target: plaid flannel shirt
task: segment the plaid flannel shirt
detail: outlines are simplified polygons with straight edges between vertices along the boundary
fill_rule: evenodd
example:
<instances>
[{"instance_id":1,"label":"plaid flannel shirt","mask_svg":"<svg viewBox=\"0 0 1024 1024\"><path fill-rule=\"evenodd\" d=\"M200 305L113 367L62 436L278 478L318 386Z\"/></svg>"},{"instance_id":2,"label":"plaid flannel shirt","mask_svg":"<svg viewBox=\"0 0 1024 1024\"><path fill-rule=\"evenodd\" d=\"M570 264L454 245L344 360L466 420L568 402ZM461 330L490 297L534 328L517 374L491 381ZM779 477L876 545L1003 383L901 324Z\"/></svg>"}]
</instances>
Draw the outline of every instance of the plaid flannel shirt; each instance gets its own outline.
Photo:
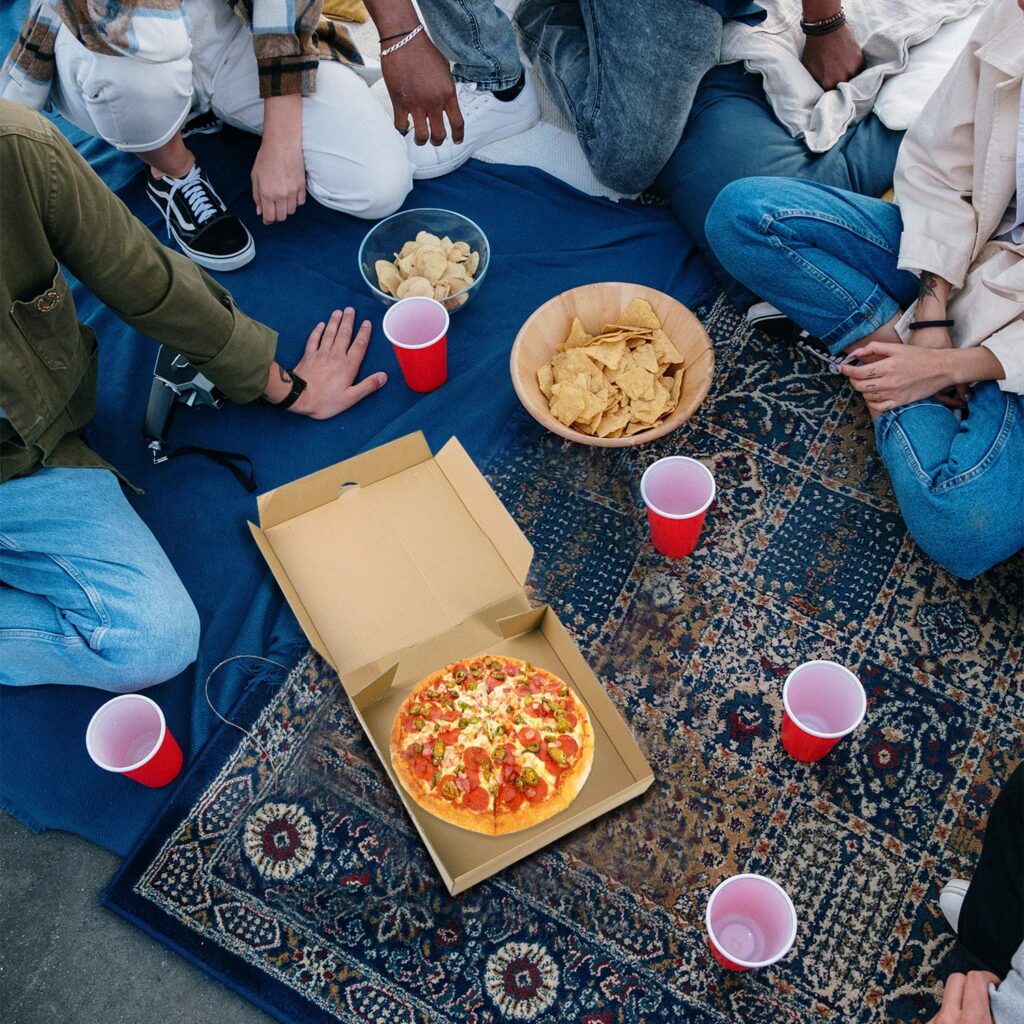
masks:
<instances>
[{"instance_id":1,"label":"plaid flannel shirt","mask_svg":"<svg viewBox=\"0 0 1024 1024\"><path fill-rule=\"evenodd\" d=\"M83 0L35 0L17 39L0 70L0 96L42 110L48 105L55 65L54 52L57 31L63 22L88 49L109 55L140 56L151 63L175 58L189 41L182 0L110 0L102 6ZM294 94L309 95L315 91L317 69L320 59L362 66L363 60L345 27L322 16L322 0L224 0L251 30L259 72L260 97Z\"/></svg>"}]
</instances>

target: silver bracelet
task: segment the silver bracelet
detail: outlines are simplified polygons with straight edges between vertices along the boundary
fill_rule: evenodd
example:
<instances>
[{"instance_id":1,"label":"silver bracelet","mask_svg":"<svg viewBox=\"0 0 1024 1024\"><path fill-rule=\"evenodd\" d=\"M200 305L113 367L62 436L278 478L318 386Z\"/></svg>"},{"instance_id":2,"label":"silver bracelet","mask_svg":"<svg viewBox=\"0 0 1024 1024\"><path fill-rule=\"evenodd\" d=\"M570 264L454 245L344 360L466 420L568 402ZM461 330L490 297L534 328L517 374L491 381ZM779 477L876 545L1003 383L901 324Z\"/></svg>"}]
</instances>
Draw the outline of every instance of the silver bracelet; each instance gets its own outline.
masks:
<instances>
[{"instance_id":1,"label":"silver bracelet","mask_svg":"<svg viewBox=\"0 0 1024 1024\"><path fill-rule=\"evenodd\" d=\"M379 56L382 58L392 53L405 46L424 30L423 23L417 25L414 29L396 43L381 51Z\"/></svg>"}]
</instances>

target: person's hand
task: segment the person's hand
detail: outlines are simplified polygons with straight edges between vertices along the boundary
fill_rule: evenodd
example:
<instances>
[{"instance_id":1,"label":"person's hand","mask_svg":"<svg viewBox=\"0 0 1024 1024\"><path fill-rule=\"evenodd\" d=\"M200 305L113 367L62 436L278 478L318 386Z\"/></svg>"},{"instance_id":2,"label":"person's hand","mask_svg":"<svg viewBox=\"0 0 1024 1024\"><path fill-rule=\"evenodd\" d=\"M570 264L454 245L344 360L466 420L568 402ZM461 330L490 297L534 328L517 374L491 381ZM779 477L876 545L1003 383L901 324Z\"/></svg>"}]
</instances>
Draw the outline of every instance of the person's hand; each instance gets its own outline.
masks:
<instances>
[{"instance_id":1,"label":"person's hand","mask_svg":"<svg viewBox=\"0 0 1024 1024\"><path fill-rule=\"evenodd\" d=\"M464 124L448 62L435 47L425 32L421 33L405 46L381 59L383 77L393 104L395 127L405 135L412 117L416 145L423 145L429 140L437 147L446 139L445 115L451 128L452 141L458 144L463 141Z\"/></svg>"},{"instance_id":2,"label":"person's hand","mask_svg":"<svg viewBox=\"0 0 1024 1024\"><path fill-rule=\"evenodd\" d=\"M327 323L320 322L310 334L303 357L295 367L295 372L308 384L291 409L316 420L327 419L353 406L385 385L388 377L384 372L377 372L355 383L369 343L371 328L370 321L363 321L353 338L355 310L350 307L343 311L335 310Z\"/></svg>"},{"instance_id":3,"label":"person's hand","mask_svg":"<svg viewBox=\"0 0 1024 1024\"><path fill-rule=\"evenodd\" d=\"M871 411L876 415L920 399L936 396L958 383L952 377L947 354L921 347L874 341L853 352L854 357L873 360L861 366L846 364L841 367L843 374L849 378L854 388L863 395Z\"/></svg>"},{"instance_id":4,"label":"person's hand","mask_svg":"<svg viewBox=\"0 0 1024 1024\"><path fill-rule=\"evenodd\" d=\"M863 53L849 25L845 23L841 28L822 36L806 36L801 62L823 90L830 91L842 82L848 81L858 74L863 65Z\"/></svg>"},{"instance_id":5,"label":"person's hand","mask_svg":"<svg viewBox=\"0 0 1024 1024\"><path fill-rule=\"evenodd\" d=\"M949 976L946 980L940 1012L930 1020L929 1024L994 1024L990 1008L988 989L989 983L999 985L999 978L990 972L982 971L974 971L966 975L955 973Z\"/></svg>"},{"instance_id":6,"label":"person's hand","mask_svg":"<svg viewBox=\"0 0 1024 1024\"><path fill-rule=\"evenodd\" d=\"M301 104L302 98L299 94L267 98L264 102L264 124L263 139L251 173L253 196L257 213L266 225L283 221L306 201L306 176L302 147Z\"/></svg>"}]
</instances>

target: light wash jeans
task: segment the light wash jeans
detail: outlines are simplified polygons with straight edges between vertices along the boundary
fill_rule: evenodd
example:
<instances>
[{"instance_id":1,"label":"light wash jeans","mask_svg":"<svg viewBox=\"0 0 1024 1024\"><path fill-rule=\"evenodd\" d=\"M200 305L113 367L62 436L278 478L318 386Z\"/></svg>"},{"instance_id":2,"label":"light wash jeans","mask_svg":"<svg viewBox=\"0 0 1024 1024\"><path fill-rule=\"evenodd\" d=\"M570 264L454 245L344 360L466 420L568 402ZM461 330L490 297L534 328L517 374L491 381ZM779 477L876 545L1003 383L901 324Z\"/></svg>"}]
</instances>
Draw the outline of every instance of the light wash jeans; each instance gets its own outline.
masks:
<instances>
[{"instance_id":1,"label":"light wash jeans","mask_svg":"<svg viewBox=\"0 0 1024 1024\"><path fill-rule=\"evenodd\" d=\"M837 354L883 325L917 296L918 278L896 266L902 223L897 206L802 179L748 178L725 187L712 206L705 226L709 243L725 269L762 299L771 303ZM876 440L909 532L926 553L959 577L972 578L1024 548L1024 396L1002 391L994 381L977 385L964 419L935 400L918 401L882 414L875 423Z\"/></svg>"},{"instance_id":2,"label":"light wash jeans","mask_svg":"<svg viewBox=\"0 0 1024 1024\"><path fill-rule=\"evenodd\" d=\"M698 0L649 0L642 4L612 0L522 0L515 12L515 25L528 60L573 126L596 177L606 185L623 192L638 192L650 185L679 142L701 77L720 59L722 16ZM452 64L456 79L477 83L488 89L503 89L516 83L522 69L513 26L492 0L420 0L420 9L434 41Z\"/></svg>"},{"instance_id":3,"label":"light wash jeans","mask_svg":"<svg viewBox=\"0 0 1024 1024\"><path fill-rule=\"evenodd\" d=\"M50 468L0 484L0 685L66 684L89 686L120 693L138 690L174 677L195 660L199 637L199 618L193 603L155 538L129 505L113 472L94 468Z\"/></svg>"}]
</instances>

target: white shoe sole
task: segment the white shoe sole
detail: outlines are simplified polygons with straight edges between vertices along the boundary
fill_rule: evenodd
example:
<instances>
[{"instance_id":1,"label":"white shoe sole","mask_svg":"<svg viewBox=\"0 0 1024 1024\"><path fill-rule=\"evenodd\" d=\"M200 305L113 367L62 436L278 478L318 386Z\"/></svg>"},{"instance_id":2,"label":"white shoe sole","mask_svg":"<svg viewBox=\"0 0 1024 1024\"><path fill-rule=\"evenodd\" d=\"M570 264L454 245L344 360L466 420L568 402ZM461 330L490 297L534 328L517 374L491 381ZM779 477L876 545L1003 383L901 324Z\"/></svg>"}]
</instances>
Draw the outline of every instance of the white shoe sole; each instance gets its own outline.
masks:
<instances>
[{"instance_id":1,"label":"white shoe sole","mask_svg":"<svg viewBox=\"0 0 1024 1024\"><path fill-rule=\"evenodd\" d=\"M427 167L420 167L413 163L413 180L428 180L443 176L459 168L473 156L476 151L484 147L528 130L538 123L540 116L513 123L466 150L466 143L453 147L457 155L455 159ZM426 146L430 146L429 141Z\"/></svg>"},{"instance_id":2,"label":"white shoe sole","mask_svg":"<svg viewBox=\"0 0 1024 1024\"><path fill-rule=\"evenodd\" d=\"M179 236L172 225L170 229L170 234L174 241L184 254L197 264L205 269L223 272L239 269L252 261L255 255L255 242L249 234L248 246L236 253L220 257L198 252L192 249ZM163 216L165 212L160 203L147 188L146 195Z\"/></svg>"},{"instance_id":3,"label":"white shoe sole","mask_svg":"<svg viewBox=\"0 0 1024 1024\"><path fill-rule=\"evenodd\" d=\"M186 255L194 262L205 269L223 272L239 269L252 261L255 255L255 245L251 236L246 248L237 253L219 257L197 252L180 239L172 227L171 233L176 243L182 251Z\"/></svg>"}]
</instances>

